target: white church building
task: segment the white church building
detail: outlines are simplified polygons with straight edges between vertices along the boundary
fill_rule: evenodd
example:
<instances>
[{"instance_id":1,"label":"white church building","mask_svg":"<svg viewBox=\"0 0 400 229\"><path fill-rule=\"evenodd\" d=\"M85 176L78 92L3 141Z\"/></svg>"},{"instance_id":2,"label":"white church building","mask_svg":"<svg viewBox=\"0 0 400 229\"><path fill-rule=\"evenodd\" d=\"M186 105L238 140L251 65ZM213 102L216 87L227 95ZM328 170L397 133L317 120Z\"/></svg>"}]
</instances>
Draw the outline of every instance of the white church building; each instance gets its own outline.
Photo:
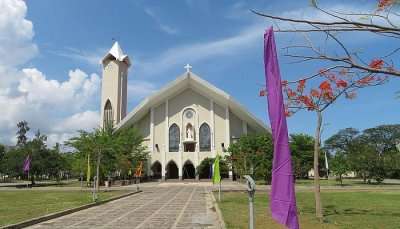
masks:
<instances>
[{"instance_id":1,"label":"white church building","mask_svg":"<svg viewBox=\"0 0 400 229\"><path fill-rule=\"evenodd\" d=\"M147 166L148 175L160 179L180 179L195 178L195 168L206 158L213 158L218 154L227 154L227 150L230 144L245 134L268 132L269 128L237 102L227 93L204 80L191 71L191 67L187 65L184 73L152 95L146 98L127 115L127 94L128 70L131 64L129 57L123 53L118 43L116 41L112 48L102 60L103 73L102 80L101 117L101 124L112 121L115 128L137 128L144 138L144 143L148 148L151 158ZM233 175L230 170L229 175Z\"/></svg>"}]
</instances>

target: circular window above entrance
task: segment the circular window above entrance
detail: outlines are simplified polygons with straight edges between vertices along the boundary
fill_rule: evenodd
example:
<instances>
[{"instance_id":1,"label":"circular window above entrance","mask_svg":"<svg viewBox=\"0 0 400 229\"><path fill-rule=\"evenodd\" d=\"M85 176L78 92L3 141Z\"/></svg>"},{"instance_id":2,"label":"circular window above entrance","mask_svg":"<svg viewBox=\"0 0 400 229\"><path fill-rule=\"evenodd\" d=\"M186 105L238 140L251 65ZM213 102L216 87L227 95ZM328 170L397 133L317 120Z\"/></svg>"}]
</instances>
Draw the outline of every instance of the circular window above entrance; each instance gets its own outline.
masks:
<instances>
[{"instance_id":1,"label":"circular window above entrance","mask_svg":"<svg viewBox=\"0 0 400 229\"><path fill-rule=\"evenodd\" d=\"M193 116L193 112L191 110L187 110L185 114L186 118L191 119Z\"/></svg>"}]
</instances>

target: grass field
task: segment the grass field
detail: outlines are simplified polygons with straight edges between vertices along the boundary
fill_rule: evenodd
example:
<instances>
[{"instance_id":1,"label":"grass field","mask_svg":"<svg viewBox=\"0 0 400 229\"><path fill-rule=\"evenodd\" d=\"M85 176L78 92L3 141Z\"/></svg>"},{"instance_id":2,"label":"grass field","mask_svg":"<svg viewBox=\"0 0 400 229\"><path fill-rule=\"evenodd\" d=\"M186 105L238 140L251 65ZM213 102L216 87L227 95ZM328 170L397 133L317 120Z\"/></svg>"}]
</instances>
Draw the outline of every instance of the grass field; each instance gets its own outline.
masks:
<instances>
[{"instance_id":1,"label":"grass field","mask_svg":"<svg viewBox=\"0 0 400 229\"><path fill-rule=\"evenodd\" d=\"M384 182L379 184L374 181L373 182L375 183L368 184L364 183L361 179L343 179L343 186L354 186L375 187L379 187L396 186L400 186L400 180L396 180L390 179L384 180ZM321 179L320 182L321 186L341 186L340 182L337 181L333 178L328 179L330 180L325 179ZM314 184L314 180L312 179L300 179L296 180L296 185L303 185L308 186L308 185L312 186Z\"/></svg>"},{"instance_id":2,"label":"grass field","mask_svg":"<svg viewBox=\"0 0 400 229\"><path fill-rule=\"evenodd\" d=\"M359 179L343 179L343 185L341 185L339 181L337 181L333 178L329 178L331 179L321 179L320 181L320 185L323 186L352 186L373 187L383 187L396 186L400 186L400 180L391 179L387 179L383 181L385 182L379 184L374 181L373 180L371 184L364 183L363 180ZM312 186L314 183L313 179L297 179L296 181L296 185L299 186ZM255 182L259 185L264 185L266 181L260 180L259 180Z\"/></svg>"},{"instance_id":3,"label":"grass field","mask_svg":"<svg viewBox=\"0 0 400 229\"><path fill-rule=\"evenodd\" d=\"M322 200L324 212L324 224L319 223L314 217L314 200L312 192L297 192L297 202L301 228L311 229L324 228L328 229L335 228L358 228L389 229L400 228L400 192L345 192L322 192ZM248 202L247 193L231 192L223 193L223 199L219 206L222 212L227 228L247 228L248 220ZM257 193L255 199L256 228L274 228L278 229L283 227L274 222L270 215L267 193Z\"/></svg>"},{"instance_id":4,"label":"grass field","mask_svg":"<svg viewBox=\"0 0 400 229\"><path fill-rule=\"evenodd\" d=\"M15 223L29 219L45 215L51 213L87 204L92 202L91 192L75 191L46 191L24 190L19 190L17 191L0 191L0 226L2 226ZM102 200L125 193L122 191L113 191L109 192L99 192L99 199Z\"/></svg>"}]
</instances>

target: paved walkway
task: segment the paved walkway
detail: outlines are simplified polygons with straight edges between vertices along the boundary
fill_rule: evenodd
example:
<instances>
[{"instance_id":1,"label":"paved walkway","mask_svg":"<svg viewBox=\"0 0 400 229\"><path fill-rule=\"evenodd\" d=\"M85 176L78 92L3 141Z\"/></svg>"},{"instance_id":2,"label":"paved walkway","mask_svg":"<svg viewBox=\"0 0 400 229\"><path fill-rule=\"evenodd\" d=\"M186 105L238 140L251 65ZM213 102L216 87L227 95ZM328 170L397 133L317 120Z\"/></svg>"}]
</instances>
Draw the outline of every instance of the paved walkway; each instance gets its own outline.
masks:
<instances>
[{"instance_id":1,"label":"paved walkway","mask_svg":"<svg viewBox=\"0 0 400 229\"><path fill-rule=\"evenodd\" d=\"M210 187L194 184L170 184L166 183L148 187L143 187L143 192L129 197L110 202L105 204L68 215L63 217L48 221L35 225L29 228L129 228L155 228L159 229L170 228L219 228L217 215L213 207L210 190Z\"/></svg>"}]
</instances>

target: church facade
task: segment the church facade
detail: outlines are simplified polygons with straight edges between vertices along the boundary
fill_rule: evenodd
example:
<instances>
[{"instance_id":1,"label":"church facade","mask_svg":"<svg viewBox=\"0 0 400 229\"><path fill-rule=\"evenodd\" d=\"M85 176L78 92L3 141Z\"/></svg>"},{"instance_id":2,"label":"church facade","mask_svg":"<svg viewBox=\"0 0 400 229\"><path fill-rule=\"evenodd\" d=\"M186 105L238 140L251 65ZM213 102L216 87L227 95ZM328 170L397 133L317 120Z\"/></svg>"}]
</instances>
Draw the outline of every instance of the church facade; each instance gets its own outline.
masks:
<instances>
[{"instance_id":1,"label":"church facade","mask_svg":"<svg viewBox=\"0 0 400 229\"><path fill-rule=\"evenodd\" d=\"M146 98L128 114L126 114L127 90L127 77L128 69L131 64L129 57L123 53L117 42L102 60L103 70L101 111L101 125L111 121L117 130L123 128L137 128L144 138L144 142L150 153L150 158L146 170L149 176L161 179L179 179L196 178L196 168L205 158L214 158L217 154L225 155L230 144L244 135L254 133L264 133L271 130L263 123L255 117L229 95L201 78L191 71L191 67L187 65L184 73L152 95Z\"/></svg>"}]
</instances>

